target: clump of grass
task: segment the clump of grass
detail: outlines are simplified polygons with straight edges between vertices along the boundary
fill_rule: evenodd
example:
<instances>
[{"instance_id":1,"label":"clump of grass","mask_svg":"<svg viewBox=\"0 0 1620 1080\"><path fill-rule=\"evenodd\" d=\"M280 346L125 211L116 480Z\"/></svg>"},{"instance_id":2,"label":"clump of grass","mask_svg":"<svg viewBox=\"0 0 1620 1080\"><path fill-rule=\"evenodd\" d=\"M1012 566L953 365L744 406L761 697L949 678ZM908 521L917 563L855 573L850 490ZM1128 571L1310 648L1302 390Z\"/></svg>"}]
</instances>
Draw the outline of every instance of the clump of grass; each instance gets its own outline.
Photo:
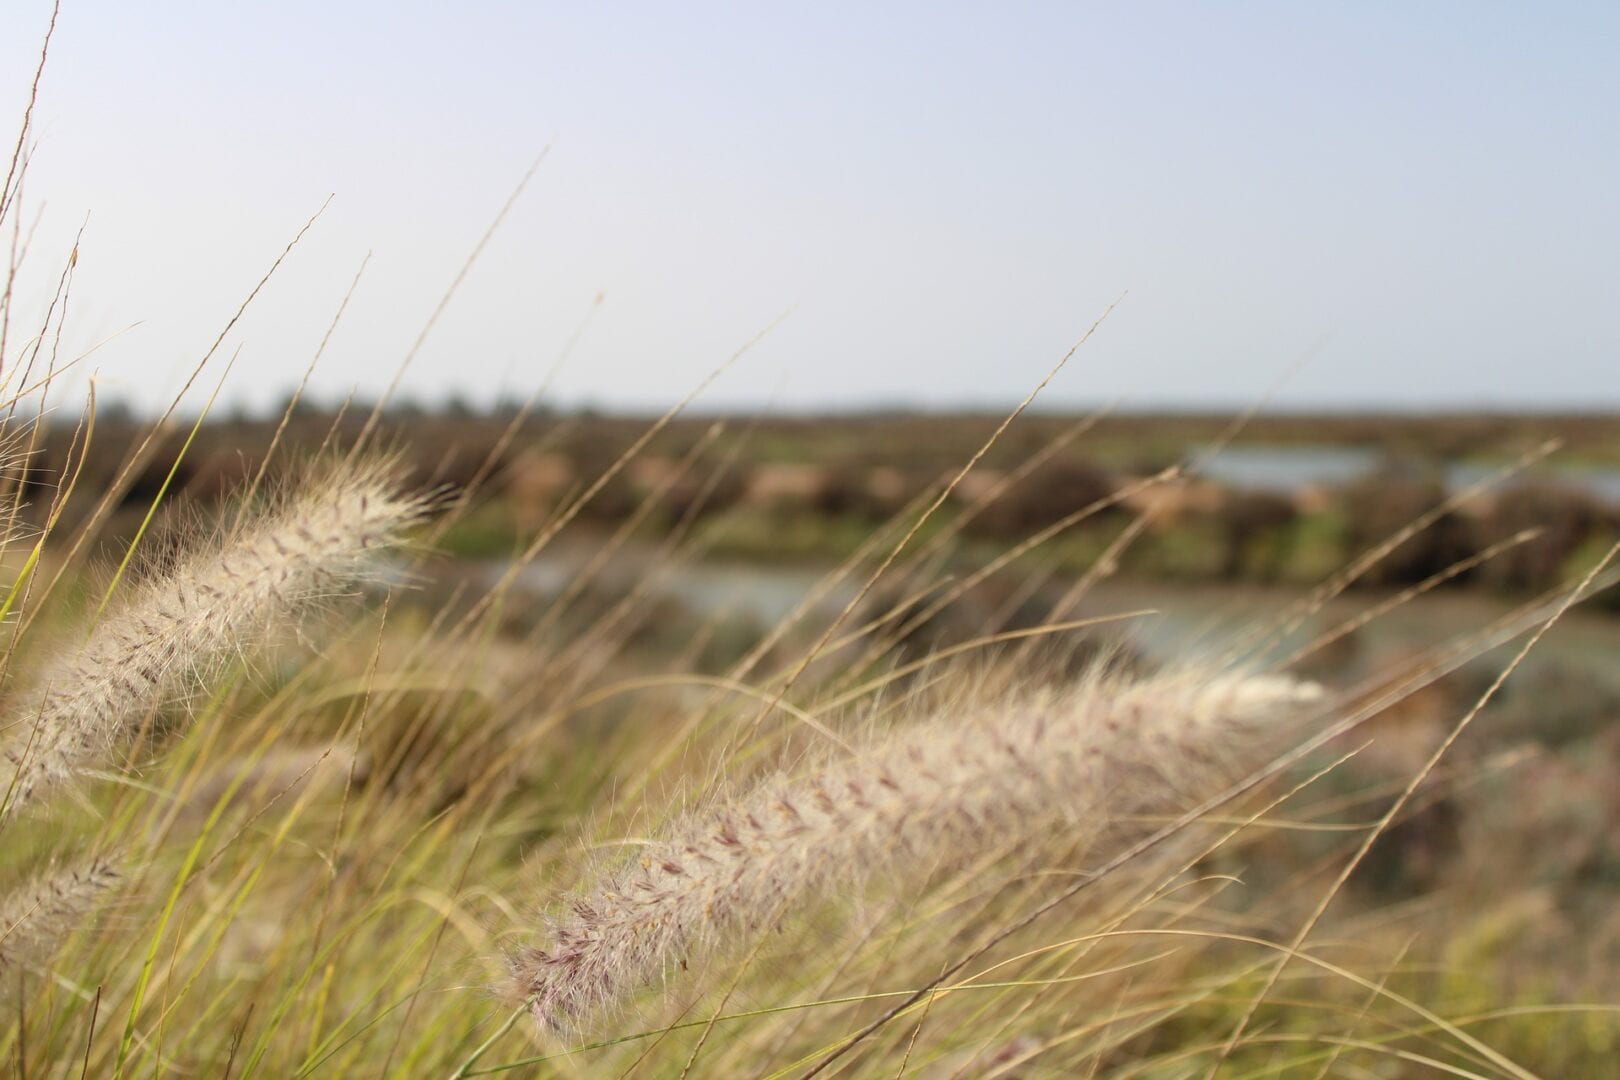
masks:
<instances>
[{"instance_id":1,"label":"clump of grass","mask_svg":"<svg viewBox=\"0 0 1620 1080\"><path fill-rule=\"evenodd\" d=\"M525 950L512 958L512 980L542 1026L583 1025L695 951L719 948L828 894L874 877L892 892L905 892L917 868L969 857L1055 824L1070 843L1096 837L1121 816L1183 808L1256 765L1256 751L1276 746L1321 697L1320 687L1286 678L1184 671L1140 680L1098 673L1063 693L1000 702L908 726L890 738L855 747L817 772L769 779L748 795L676 823L666 837L643 846L631 867L567 902L544 947Z\"/></svg>"}]
</instances>

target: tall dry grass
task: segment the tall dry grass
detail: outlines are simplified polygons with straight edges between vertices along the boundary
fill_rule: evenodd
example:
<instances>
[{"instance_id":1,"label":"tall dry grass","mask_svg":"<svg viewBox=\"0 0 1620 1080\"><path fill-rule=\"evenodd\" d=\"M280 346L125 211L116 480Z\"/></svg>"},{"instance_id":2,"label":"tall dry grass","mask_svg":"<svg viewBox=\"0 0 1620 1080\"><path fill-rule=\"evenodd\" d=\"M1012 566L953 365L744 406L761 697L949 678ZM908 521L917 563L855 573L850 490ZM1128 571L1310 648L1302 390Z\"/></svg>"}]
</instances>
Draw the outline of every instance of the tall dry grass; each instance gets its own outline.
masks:
<instances>
[{"instance_id":1,"label":"tall dry grass","mask_svg":"<svg viewBox=\"0 0 1620 1080\"><path fill-rule=\"evenodd\" d=\"M1524 759L1483 759L1446 772L1459 742L1523 656L1491 652L1551 624L1605 579L1593 572L1404 659L1319 687L1267 658L1320 661L1317 647L1401 613L1430 586L1366 605L1341 595L1426 524L1404 525L1294 604L1276 606L1167 663L1141 659L1097 628L1134 612L1098 598L1126 548L1153 525L1144 510L1081 577L1058 580L1044 547L1111 498L1050 522L1002 556L963 570L949 496L1021 408L953 475L908 504L769 628L659 599L714 535L692 526L737 459L735 436L717 428L654 496L681 503L622 588L608 580L641 518L593 545L561 590L532 589L526 568L551 552L648 442L642 437L540 523L494 573L435 562L431 543L474 512L498 461L482 462L456 500L434 500L375 462L375 421L312 473L278 427L272 457L224 510L164 557L150 554L184 497L166 482L142 505L119 507L178 416L179 397L102 490L75 485L96 418L87 401L60 484L40 497L5 479L0 868L0 1057L18 1075L1067 1076L1605 1075L1620 1037L1610 968L1524 966L1563 917L1601 960L1620 924L1553 911L1565 895L1507 885L1380 903L1354 893L1371 851ZM14 333L13 289L0 298L0 394L9 435L25 461L52 391L76 250L40 325ZM1358 773L1391 712L1424 706L1441 734L1413 757ZM987 582L1006 586L966 639L915 655L917 629ZM14 226L31 146L27 116L0 202L0 225ZM1009 630L1007 612L1049 593L1046 623ZM1476 697L1445 695L1477 664L1492 665ZM271 467L298 478L267 499L259 485ZM1486 832L1470 874L1505 846ZM1190 463L1141 483L1180 484ZM498 448L526 436L520 414Z\"/></svg>"},{"instance_id":2,"label":"tall dry grass","mask_svg":"<svg viewBox=\"0 0 1620 1080\"><path fill-rule=\"evenodd\" d=\"M1520 1057L1580 1070L1592 1056L1547 1048L1540 1033L1595 1021L1508 998L1524 1017L1489 1039L1478 1026L1504 1023L1488 1000L1461 1012L1417 993L1425 974L1379 935L1376 910L1342 924L1312 916L1324 881L1273 848L1278 829L1349 830L1359 806L1309 801L1350 747L1338 741L1278 766L1302 741L1371 713L1366 698L1205 660L1156 670L1134 662L1074 676L1026 630L901 663L883 642L918 606L907 598L889 616L804 610L714 671L689 647L703 620L672 609L676 642L658 637L660 610L643 595L583 605L594 585L576 578L549 612L509 574L487 592L434 585L435 573L406 549L381 573L377 559L410 535L424 504L379 472L341 470L208 532L162 566L125 572L106 604L65 605L82 573L66 562L20 607L7 708L13 810L3 818L5 1046L33 1069L87 1062L91 1073L479 1075L489 1069L532 1073L1062 1075L1298 1070L1394 1062L1518 1074ZM833 576L899 574L897 596L927 600L935 563L907 561L902 522ZM1459 662L1440 651L1377 684L1388 706ZM1457 645L1464 657L1548 616L1544 605L1510 616L1498 635ZM676 573L689 551L674 545L647 578ZM1279 953L1291 926L1332 935ZM1235 880L1253 868L1275 879L1257 896ZM91 547L47 536L41 560ZM371 580L371 602L333 599ZM1363 920L1362 947L1340 940Z\"/></svg>"}]
</instances>

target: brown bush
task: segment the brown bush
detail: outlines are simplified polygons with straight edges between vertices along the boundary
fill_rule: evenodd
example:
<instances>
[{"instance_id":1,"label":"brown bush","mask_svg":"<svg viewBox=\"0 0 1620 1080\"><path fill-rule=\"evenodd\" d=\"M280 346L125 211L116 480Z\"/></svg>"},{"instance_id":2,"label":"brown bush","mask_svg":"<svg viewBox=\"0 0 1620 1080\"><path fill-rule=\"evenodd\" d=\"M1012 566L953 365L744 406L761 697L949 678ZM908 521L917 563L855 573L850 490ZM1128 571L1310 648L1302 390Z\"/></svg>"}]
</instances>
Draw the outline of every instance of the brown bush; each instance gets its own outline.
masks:
<instances>
[{"instance_id":1,"label":"brown bush","mask_svg":"<svg viewBox=\"0 0 1620 1080\"><path fill-rule=\"evenodd\" d=\"M1054 524L1072 513L1113 494L1116 489L1115 479L1102 469L1082 461L1067 460L1048 462L1008 489L980 511L973 525L973 531L994 538L1019 538Z\"/></svg>"},{"instance_id":2,"label":"brown bush","mask_svg":"<svg viewBox=\"0 0 1620 1080\"><path fill-rule=\"evenodd\" d=\"M1384 468L1348 486L1341 495L1347 522L1347 538L1354 553L1364 551L1382 543L1442 503L1446 494L1442 482L1433 475L1415 475L1405 470ZM1370 569L1361 582L1374 586L1394 586L1414 583L1451 566L1474 551L1472 532L1459 515L1449 512L1424 529L1404 541Z\"/></svg>"},{"instance_id":3,"label":"brown bush","mask_svg":"<svg viewBox=\"0 0 1620 1080\"><path fill-rule=\"evenodd\" d=\"M1298 515L1294 502L1286 496L1270 492L1254 491L1235 491L1216 514L1226 541L1224 565L1221 574L1223 578L1253 577L1273 580L1280 573L1283 554L1283 535Z\"/></svg>"},{"instance_id":4,"label":"brown bush","mask_svg":"<svg viewBox=\"0 0 1620 1080\"><path fill-rule=\"evenodd\" d=\"M1477 523L1479 547L1497 542L1529 528L1542 530L1536 538L1515 546L1480 568L1480 579L1496 587L1517 590L1543 589L1556 583L1563 574L1569 559L1593 534L1606 527L1613 529L1612 517L1583 492L1541 483L1523 483L1505 490Z\"/></svg>"}]
</instances>

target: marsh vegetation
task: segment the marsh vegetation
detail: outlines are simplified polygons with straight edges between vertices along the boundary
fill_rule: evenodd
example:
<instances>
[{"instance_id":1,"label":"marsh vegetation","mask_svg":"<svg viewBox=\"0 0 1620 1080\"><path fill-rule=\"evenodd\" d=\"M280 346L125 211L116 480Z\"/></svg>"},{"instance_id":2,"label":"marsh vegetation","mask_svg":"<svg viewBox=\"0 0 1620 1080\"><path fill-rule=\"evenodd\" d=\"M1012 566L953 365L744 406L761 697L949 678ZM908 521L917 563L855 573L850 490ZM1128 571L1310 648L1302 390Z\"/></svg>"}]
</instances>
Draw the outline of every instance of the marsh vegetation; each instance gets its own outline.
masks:
<instances>
[{"instance_id":1,"label":"marsh vegetation","mask_svg":"<svg viewBox=\"0 0 1620 1080\"><path fill-rule=\"evenodd\" d=\"M269 418L169 411L152 418L60 394L76 249L39 323L23 328L9 285L0 295L0 1060L18 1076L1341 1076L1610 1077L1620 1045L1620 678L1615 671L1616 425L1598 416L1293 417L976 415L773 418L567 416L522 403L491 410L312 401L296 393ZM0 224L22 244L17 201L31 146L27 120L0 198ZM1306 475L1325 445L1367 467Z\"/></svg>"}]
</instances>

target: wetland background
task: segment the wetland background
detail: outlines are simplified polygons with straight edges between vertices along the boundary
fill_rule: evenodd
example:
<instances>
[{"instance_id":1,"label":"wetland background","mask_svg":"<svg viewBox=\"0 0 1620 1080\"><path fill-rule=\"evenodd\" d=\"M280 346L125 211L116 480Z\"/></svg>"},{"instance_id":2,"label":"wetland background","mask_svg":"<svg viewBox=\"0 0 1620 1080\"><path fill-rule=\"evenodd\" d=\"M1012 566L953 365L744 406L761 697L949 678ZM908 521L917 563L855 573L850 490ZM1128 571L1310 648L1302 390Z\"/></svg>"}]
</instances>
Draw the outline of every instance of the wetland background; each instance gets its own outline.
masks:
<instances>
[{"instance_id":1,"label":"wetland background","mask_svg":"<svg viewBox=\"0 0 1620 1080\"><path fill-rule=\"evenodd\" d=\"M1620 997L1620 676L1620 610L1610 589L1568 613L1497 694L1486 693L1518 643L1480 637L1591 570L1620 536L1617 421L1608 415L1352 415L1049 414L997 415L878 412L810 416L614 415L513 406L325 405L295 398L278 413L153 424L116 407L98 409L93 427L46 420L24 431L20 524L57 509L36 573L83 561L65 596L93 597L102 572L139 541L138 575L161 573L207 521L229 521L232 502L266 462L336 457L367 438L396 459L410 489L434 492L431 521L389 572L373 645L361 634L315 664L371 672L354 684L386 701L346 757L352 790L383 805L406 798L434 821L485 808L507 822L472 849L522 883L530 851L574 850L562 823L605 803L633 821L662 799L616 794L666 729L706 716L702 689L769 696L734 673L790 671L806 705L855 725L964 672L1010 671L1025 686L1058 685L1100 662L1136 672L1243 656L1321 682L1374 715L1328 752L1343 759L1311 781L1300 805L1201 861L1195 881L1229 883L1171 918L1265 937L1300 921L1301 903L1328 887L1351 841L1380 819L1413 776L1424 776L1339 895L1319 948L1544 1073L1601 1076L1620 1039L1611 1003ZM1205 1051L1258 986L1241 950L1214 945L1144 992L1173 998L1151 1026L1105 1034L1050 1067L1102 1061L1124 1072ZM1315 1067L1322 1055L1270 1050L1280 1031L1329 1046L1361 991L1331 978L1310 1007L1279 993L1229 1064L1263 1074ZM422 1062L484 1051L498 1012L437 1009L425 1032L383 1022L373 999L357 1001L329 1036L358 1064L393 1030ZM280 969L244 939L266 920L233 916L221 925L229 949L197 970L242 991ZM1379 1062L1434 1050L1435 1034L1381 1017L1353 1057ZM239 690L254 700L305 679L297 668L248 669ZM99 523L53 495L69 486L107 496L114 511ZM299 724L324 733L336 699L297 690ZM538 715L555 748L528 762L505 757ZM745 1070L758 1061L764 1026L715 1045ZM280 1060L325 1061L273 1026L259 1036ZM1489 702L1436 771L1426 765L1482 694ZM681 756L655 791L679 792L702 758ZM1439 675L1381 697L1412 669ZM495 803L473 797L494 775L506 786ZM1031 1008L1063 1008L1063 998L1035 988ZM627 825L618 815L599 826L610 837ZM523 1037L502 1052L525 1063ZM1014 1058L1043 1052L1014 1040ZM362 834L356 851L386 850Z\"/></svg>"},{"instance_id":2,"label":"wetland background","mask_svg":"<svg viewBox=\"0 0 1620 1080\"><path fill-rule=\"evenodd\" d=\"M7 261L0 297L0 569L0 791L0 1066L20 1075L840 1077L1613 1077L1620 1040L1620 600L1620 410L1616 187L1617 9L1214 5L162 5L54 2L10 13L0 52L19 120L0 200ZM592 1023L568 1011L595 983L624 990Z\"/></svg>"},{"instance_id":3,"label":"wetland background","mask_svg":"<svg viewBox=\"0 0 1620 1080\"><path fill-rule=\"evenodd\" d=\"M427 408L407 402L382 411L380 434L419 486L438 489L453 508L399 602L440 612L518 569L518 591L504 633L551 635L575 648L609 626L615 654L602 673L720 672L787 625L774 650L789 657L849 604L861 605L854 622L892 618L894 663L957 655L1067 619L1149 610L1122 623L1052 635L1046 646L1078 663L1107 650L1158 662L1220 648L1389 538L1410 532L1338 599L1271 646L1278 657L1366 610L1382 612L1300 663L1311 676L1345 686L1487 624L1517 604L1582 575L1620 535L1620 419L1606 414L1206 414L1024 414L1009 428L931 516L922 512L1002 420L998 415L893 411L807 416L616 416L519 406ZM1531 852L1523 901L1603 915L1603 941L1620 951L1620 861L1620 596L1610 589L1573 611L1490 706L1423 811L1383 844L1382 887L1438 903L1506 841ZM178 521L199 514L253 473L283 418L238 415L175 431L149 449L150 466L130 474L108 536L130 531L161 491ZM1502 658L1487 652L1379 720L1380 743L1347 771L1369 770L1384 784L1421 761ZM347 445L366 426L370 405L291 403L281 437L290 456ZM80 482L108 486L147 428L116 407L104 412ZM850 566L865 565L918 521L910 571L864 595ZM51 427L31 460L26 485L47 491L72 429ZM1551 913L1534 921L1547 934L1572 931Z\"/></svg>"}]
</instances>

